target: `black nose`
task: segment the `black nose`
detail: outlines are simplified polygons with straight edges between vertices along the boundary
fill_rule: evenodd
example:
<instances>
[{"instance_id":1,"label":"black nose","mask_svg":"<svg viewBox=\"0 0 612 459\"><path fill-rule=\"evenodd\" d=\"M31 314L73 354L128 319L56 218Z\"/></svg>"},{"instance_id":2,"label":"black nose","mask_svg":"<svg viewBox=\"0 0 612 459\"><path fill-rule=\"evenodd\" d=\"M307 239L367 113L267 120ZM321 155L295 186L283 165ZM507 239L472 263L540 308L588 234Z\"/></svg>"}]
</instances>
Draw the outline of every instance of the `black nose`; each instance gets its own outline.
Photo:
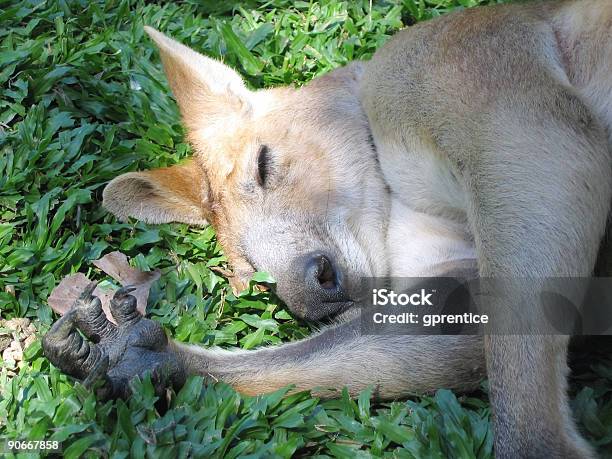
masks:
<instances>
[{"instance_id":1,"label":"black nose","mask_svg":"<svg viewBox=\"0 0 612 459\"><path fill-rule=\"evenodd\" d=\"M336 268L330 258L318 252L307 257L305 272L305 281L310 294L316 297L319 297L320 301L327 302L339 301L343 298L341 273Z\"/></svg>"}]
</instances>

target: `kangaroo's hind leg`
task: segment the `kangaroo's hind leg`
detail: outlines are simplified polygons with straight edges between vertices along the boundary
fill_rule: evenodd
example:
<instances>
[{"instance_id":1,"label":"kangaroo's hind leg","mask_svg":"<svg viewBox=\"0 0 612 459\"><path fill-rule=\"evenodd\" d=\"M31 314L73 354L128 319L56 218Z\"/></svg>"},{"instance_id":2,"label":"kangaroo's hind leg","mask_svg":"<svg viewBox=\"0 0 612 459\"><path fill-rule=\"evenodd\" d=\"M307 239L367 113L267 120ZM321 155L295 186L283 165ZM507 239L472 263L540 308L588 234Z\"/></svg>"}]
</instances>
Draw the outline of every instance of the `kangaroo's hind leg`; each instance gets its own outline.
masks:
<instances>
[{"instance_id":1,"label":"kangaroo's hind leg","mask_svg":"<svg viewBox=\"0 0 612 459\"><path fill-rule=\"evenodd\" d=\"M490 320L504 320L503 312L514 308L521 314L531 313L537 302L537 283L551 276L590 276L594 269L601 238L604 233L611 194L611 162L605 132L581 101L566 88L553 82L549 87L502 99L484 125L471 161L463 164L470 201L468 212L475 239L481 276L511 279L531 277L529 288L514 289L512 297L498 297L491 309L502 316ZM496 456L503 458L530 457L591 457L593 453L577 432L569 410L567 394L567 336L535 335L526 336L491 334L485 338L485 349L494 416Z\"/></svg>"}]
</instances>

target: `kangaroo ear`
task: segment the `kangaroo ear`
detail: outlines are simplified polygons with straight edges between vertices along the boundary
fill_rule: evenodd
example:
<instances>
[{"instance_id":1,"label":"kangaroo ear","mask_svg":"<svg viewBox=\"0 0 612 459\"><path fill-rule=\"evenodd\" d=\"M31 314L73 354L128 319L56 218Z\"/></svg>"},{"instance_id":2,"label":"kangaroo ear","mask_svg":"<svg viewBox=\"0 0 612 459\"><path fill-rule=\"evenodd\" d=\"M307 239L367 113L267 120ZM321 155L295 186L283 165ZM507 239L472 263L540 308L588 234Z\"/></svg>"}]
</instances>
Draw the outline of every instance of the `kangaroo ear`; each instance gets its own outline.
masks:
<instances>
[{"instance_id":1,"label":"kangaroo ear","mask_svg":"<svg viewBox=\"0 0 612 459\"><path fill-rule=\"evenodd\" d=\"M248 110L250 91L246 88L240 75L228 66L216 60L206 57L184 45L168 37L151 27L145 26L145 30L158 46L166 75L173 93L177 101L186 126L192 130L202 127L203 122L209 123L214 122L216 118L223 118L230 114Z\"/></svg>"},{"instance_id":2,"label":"kangaroo ear","mask_svg":"<svg viewBox=\"0 0 612 459\"><path fill-rule=\"evenodd\" d=\"M156 224L160 223L179 222L198 225L206 225L211 212L208 200L208 186L204 170L192 158L183 163L169 167L140 172L132 172L121 175L110 182L103 191L103 206L121 220L131 217L150 223Z\"/></svg>"}]
</instances>

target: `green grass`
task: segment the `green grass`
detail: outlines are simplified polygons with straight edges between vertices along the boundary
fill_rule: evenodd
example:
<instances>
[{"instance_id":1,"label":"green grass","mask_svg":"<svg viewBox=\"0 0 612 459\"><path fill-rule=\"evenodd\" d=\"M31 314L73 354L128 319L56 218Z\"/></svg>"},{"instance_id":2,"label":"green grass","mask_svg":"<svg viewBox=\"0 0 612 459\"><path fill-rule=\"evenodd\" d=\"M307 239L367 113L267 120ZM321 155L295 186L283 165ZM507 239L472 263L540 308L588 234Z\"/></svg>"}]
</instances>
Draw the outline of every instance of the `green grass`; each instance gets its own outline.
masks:
<instances>
[{"instance_id":1,"label":"green grass","mask_svg":"<svg viewBox=\"0 0 612 459\"><path fill-rule=\"evenodd\" d=\"M253 88L303 82L354 59L367 58L402 26L463 6L495 2L470 0L408 0L392 2L292 2L281 0L262 2L191 2L163 4L123 1L0 1L0 310L3 318L28 317L42 335L54 319L45 299L64 276L80 271L97 280L106 279L90 262L113 250L123 250L141 270L160 269L162 274L149 299L149 315L162 323L175 338L187 342L248 348L298 339L309 333L308 327L295 321L271 294L254 292L235 298L224 279L210 268L227 264L210 228L200 230L177 224L153 226L137 222L119 223L100 207L102 189L109 180L123 172L172 164L190 153L154 47L143 32L143 25L152 25L184 43L237 67ZM26 350L22 367L14 372L4 360L0 368L0 439L61 440L66 457L190 457L319 455L337 457L491 457L492 438L486 392L459 398L443 389L432 397L416 397L407 402L371 404L367 391L355 401L345 397L323 402L302 393L283 398L284 391L256 398L240 396L222 382L205 386L200 378L192 378L179 394L169 394L168 410L156 403L149 382L134 381L135 396L128 401L100 403L78 383L60 374L42 355L39 340ZM575 410L589 439L606 451L612 451L611 366L601 360L584 370Z\"/></svg>"}]
</instances>

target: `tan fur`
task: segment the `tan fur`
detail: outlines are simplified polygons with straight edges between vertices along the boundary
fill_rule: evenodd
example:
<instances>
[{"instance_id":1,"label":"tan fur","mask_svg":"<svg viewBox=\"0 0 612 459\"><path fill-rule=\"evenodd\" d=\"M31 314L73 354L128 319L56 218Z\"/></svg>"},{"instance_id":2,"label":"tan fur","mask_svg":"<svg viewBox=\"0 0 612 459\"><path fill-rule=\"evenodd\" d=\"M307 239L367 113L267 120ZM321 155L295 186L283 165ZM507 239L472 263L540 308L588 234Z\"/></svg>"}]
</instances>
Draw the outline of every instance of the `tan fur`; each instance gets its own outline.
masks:
<instances>
[{"instance_id":1,"label":"tan fur","mask_svg":"<svg viewBox=\"0 0 612 459\"><path fill-rule=\"evenodd\" d=\"M171 167L142 172L124 174L115 181L115 186L105 188L103 196L107 209L122 219L132 216L151 223L162 223L170 221L180 221L197 225L206 225L211 215L208 203L208 186L203 177L203 170L196 160L190 159L182 164Z\"/></svg>"},{"instance_id":2,"label":"tan fur","mask_svg":"<svg viewBox=\"0 0 612 459\"><path fill-rule=\"evenodd\" d=\"M120 217L132 216L156 223L166 221L211 222L242 284L255 269L269 271L277 280L279 294L297 316L322 318L328 310L312 311L304 303L303 255L325 251L344 274L348 292L365 276L437 276L471 258L483 277L590 276L609 214L612 185L610 142L612 135L612 3L607 0L567 1L478 8L447 15L400 32L367 63L355 63L315 80L301 88L281 88L250 92L234 70L196 53L153 30L146 29L158 45L172 91L178 101L199 169L172 169L157 173L130 173L113 180L106 189L104 205ZM486 364L490 383L498 457L590 457L594 454L576 431L567 402L566 336L519 336L445 337L361 337L356 321L345 317L342 323L304 341L243 354L179 347L177 352L192 371L223 379L249 394L272 390L292 382L300 389L349 387L352 394L374 383L381 398L446 387L462 391L476 386ZM257 184L257 156L263 146L270 149L271 164L269 182ZM511 299L500 296L494 310L509 310L506 300L528 309L536 297L519 289ZM179 195L186 201L172 212Z\"/></svg>"}]
</instances>

